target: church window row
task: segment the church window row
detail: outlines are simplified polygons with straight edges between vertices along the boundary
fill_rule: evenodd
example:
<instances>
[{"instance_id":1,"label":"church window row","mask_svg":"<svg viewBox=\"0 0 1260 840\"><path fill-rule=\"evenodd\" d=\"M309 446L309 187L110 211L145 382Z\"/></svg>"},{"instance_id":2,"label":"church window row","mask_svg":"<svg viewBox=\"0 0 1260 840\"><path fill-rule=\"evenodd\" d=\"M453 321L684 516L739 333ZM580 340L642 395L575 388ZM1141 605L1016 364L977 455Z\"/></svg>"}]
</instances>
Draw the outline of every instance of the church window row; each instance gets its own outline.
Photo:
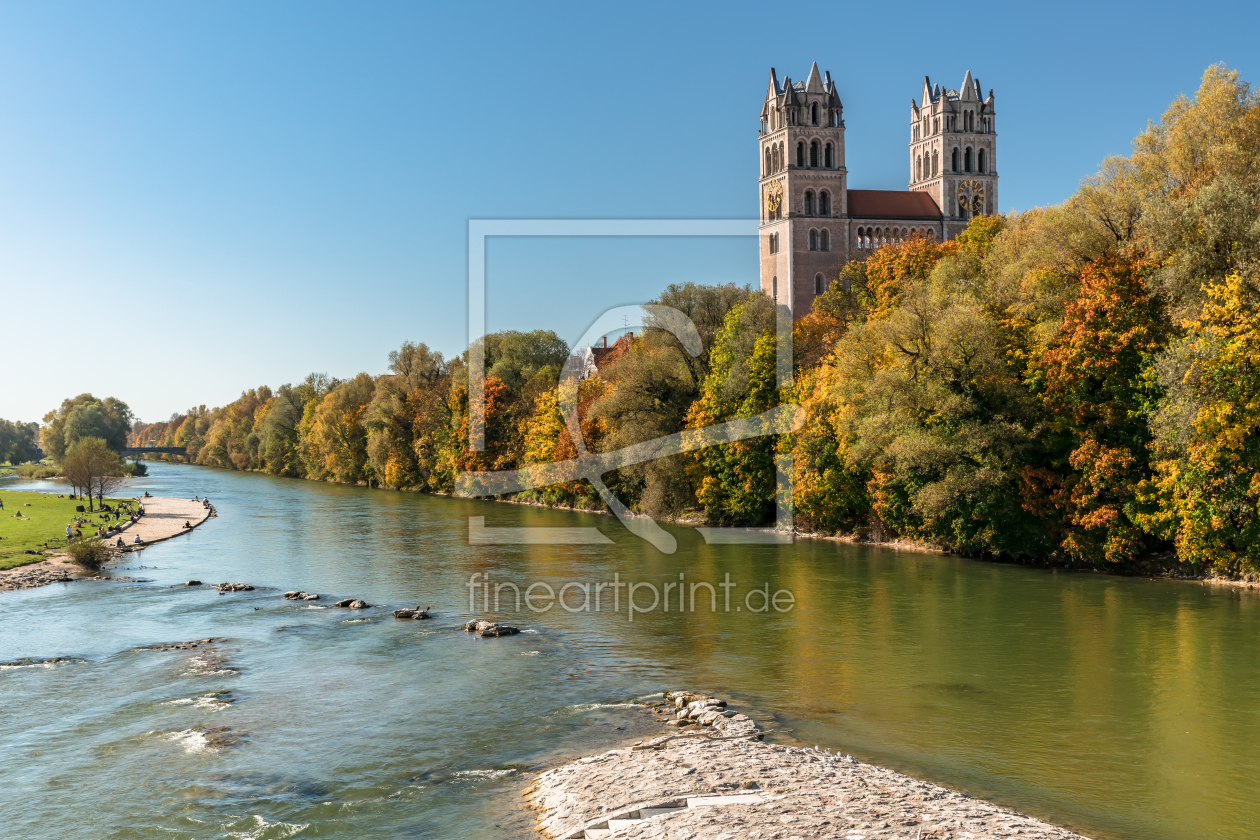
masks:
<instances>
[{"instance_id":1,"label":"church window row","mask_svg":"<svg viewBox=\"0 0 1260 840\"><path fill-rule=\"evenodd\" d=\"M808 190L804 193L803 202L803 216L831 216L831 204L830 193L825 190L821 191L816 195L812 190Z\"/></svg>"},{"instance_id":2,"label":"church window row","mask_svg":"<svg viewBox=\"0 0 1260 840\"><path fill-rule=\"evenodd\" d=\"M778 253L779 249L779 233L773 233L768 235L768 253L773 254Z\"/></svg>"},{"instance_id":3,"label":"church window row","mask_svg":"<svg viewBox=\"0 0 1260 840\"><path fill-rule=\"evenodd\" d=\"M921 181L934 177L939 174L939 152L935 151L928 153L924 153L917 156L915 164L915 181Z\"/></svg>"},{"instance_id":4,"label":"church window row","mask_svg":"<svg viewBox=\"0 0 1260 840\"><path fill-rule=\"evenodd\" d=\"M765 153L765 168L764 175L768 176L783 170L785 167L784 144L781 141L766 148Z\"/></svg>"},{"instance_id":5,"label":"church window row","mask_svg":"<svg viewBox=\"0 0 1260 840\"><path fill-rule=\"evenodd\" d=\"M856 247L865 250L872 250L891 243L895 244L903 241L914 235L920 235L932 240L935 236L935 231L930 228L905 228L899 227L886 229L881 227L858 227L857 232Z\"/></svg>"},{"instance_id":6,"label":"church window row","mask_svg":"<svg viewBox=\"0 0 1260 840\"><path fill-rule=\"evenodd\" d=\"M828 109L820 109L818 103L810 105L808 123L815 126L840 127L840 111ZM777 109L770 110L768 122L763 120L762 130L776 131L786 125L796 125L803 124L796 108L786 109L786 119L782 118Z\"/></svg>"},{"instance_id":7,"label":"church window row","mask_svg":"<svg viewBox=\"0 0 1260 840\"><path fill-rule=\"evenodd\" d=\"M797 168L835 168L835 157L832 143L820 144L817 140L809 142L808 151L805 141L800 141L797 145Z\"/></svg>"},{"instance_id":8,"label":"church window row","mask_svg":"<svg viewBox=\"0 0 1260 840\"><path fill-rule=\"evenodd\" d=\"M824 229L822 230L811 230L809 233L809 250L814 251L830 251L830 236L828 230Z\"/></svg>"},{"instance_id":9,"label":"church window row","mask_svg":"<svg viewBox=\"0 0 1260 840\"><path fill-rule=\"evenodd\" d=\"M940 133L941 118L931 118L923 117L913 129L912 134L912 140L917 141L928 135ZM975 111L967 110L962 113L963 123L963 131L976 132ZM958 132L958 115L945 115L945 132ZM992 123L990 117L981 117L979 133L987 134L992 133Z\"/></svg>"},{"instance_id":10,"label":"church window row","mask_svg":"<svg viewBox=\"0 0 1260 840\"><path fill-rule=\"evenodd\" d=\"M796 152L796 167L801 169L808 168L834 169L837 164L837 156L835 146L830 142L822 143L814 139L808 145L803 141L798 142ZM767 177L786 168L783 142L768 145L764 150L763 177Z\"/></svg>"},{"instance_id":11,"label":"church window row","mask_svg":"<svg viewBox=\"0 0 1260 840\"><path fill-rule=\"evenodd\" d=\"M971 147L967 147L963 150L960 169L960 149L956 147L951 152L951 172L977 172L981 174L988 174L989 163L986 150L982 148L975 153L973 166L973 151ZM930 153L925 153L916 156L914 177L915 181L922 181L937 176L939 172L939 161L938 152L934 150Z\"/></svg>"}]
</instances>

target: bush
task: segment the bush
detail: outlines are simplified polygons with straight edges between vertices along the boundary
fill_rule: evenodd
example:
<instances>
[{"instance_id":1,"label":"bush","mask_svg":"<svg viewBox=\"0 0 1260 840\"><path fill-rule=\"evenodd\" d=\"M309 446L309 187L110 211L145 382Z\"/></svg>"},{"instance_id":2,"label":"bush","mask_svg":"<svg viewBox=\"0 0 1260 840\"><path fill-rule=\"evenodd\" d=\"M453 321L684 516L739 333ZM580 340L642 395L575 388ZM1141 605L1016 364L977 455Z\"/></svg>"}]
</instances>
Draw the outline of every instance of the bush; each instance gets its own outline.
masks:
<instances>
[{"instance_id":1,"label":"bush","mask_svg":"<svg viewBox=\"0 0 1260 840\"><path fill-rule=\"evenodd\" d=\"M15 469L20 478L35 479L40 479L53 477L60 474L60 470L54 466L34 463L18 465Z\"/></svg>"},{"instance_id":2,"label":"bush","mask_svg":"<svg viewBox=\"0 0 1260 840\"><path fill-rule=\"evenodd\" d=\"M79 538L66 549L76 563L90 569L98 569L114 555L114 550L107 542L96 536Z\"/></svg>"},{"instance_id":3,"label":"bush","mask_svg":"<svg viewBox=\"0 0 1260 840\"><path fill-rule=\"evenodd\" d=\"M132 477L141 477L147 475L147 465L140 461L124 462L124 473Z\"/></svg>"}]
</instances>

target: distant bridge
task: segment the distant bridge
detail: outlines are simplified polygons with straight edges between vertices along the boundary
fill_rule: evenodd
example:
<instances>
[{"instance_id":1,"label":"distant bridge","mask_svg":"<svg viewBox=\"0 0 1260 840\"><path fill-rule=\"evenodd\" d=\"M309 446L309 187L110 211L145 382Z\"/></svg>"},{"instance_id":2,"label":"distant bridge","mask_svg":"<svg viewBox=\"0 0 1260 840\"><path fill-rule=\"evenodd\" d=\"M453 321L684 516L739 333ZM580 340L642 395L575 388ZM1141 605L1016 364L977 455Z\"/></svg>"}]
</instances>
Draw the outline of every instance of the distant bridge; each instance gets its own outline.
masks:
<instances>
[{"instance_id":1,"label":"distant bridge","mask_svg":"<svg viewBox=\"0 0 1260 840\"><path fill-rule=\"evenodd\" d=\"M186 447L135 447L131 448L125 448L120 451L120 455L124 457L133 457L148 454L167 454L187 456Z\"/></svg>"}]
</instances>

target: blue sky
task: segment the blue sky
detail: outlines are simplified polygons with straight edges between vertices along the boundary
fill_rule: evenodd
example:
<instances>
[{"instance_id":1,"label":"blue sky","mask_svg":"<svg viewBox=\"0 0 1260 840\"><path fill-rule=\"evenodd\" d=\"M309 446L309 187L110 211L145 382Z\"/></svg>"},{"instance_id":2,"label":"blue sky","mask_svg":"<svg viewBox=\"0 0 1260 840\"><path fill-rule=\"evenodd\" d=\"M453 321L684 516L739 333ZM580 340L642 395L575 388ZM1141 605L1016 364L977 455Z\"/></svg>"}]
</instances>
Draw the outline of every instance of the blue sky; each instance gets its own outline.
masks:
<instances>
[{"instance_id":1,"label":"blue sky","mask_svg":"<svg viewBox=\"0 0 1260 840\"><path fill-rule=\"evenodd\" d=\"M388 351L411 339L454 355L466 344L466 227L468 218L742 218L756 214L757 118L769 70L804 79L813 60L836 80L845 109L850 187L903 189L907 180L907 109L924 76L956 88L969 68L997 98L1002 210L1061 202L1107 154L1128 152L1130 140L1180 93L1192 93L1207 65L1223 61L1256 81L1260 16L1250 4L974 4L827 4L820 6L636 4L137 3L0 4L0 410L0 418L31 420L83 390L122 398L150 422L195 404L223 405L245 388L299 380L313 370L340 376L384 371ZM488 329L551 328L572 341L605 307L648 300L671 281L756 282L755 241L500 240L488 251Z\"/></svg>"}]
</instances>

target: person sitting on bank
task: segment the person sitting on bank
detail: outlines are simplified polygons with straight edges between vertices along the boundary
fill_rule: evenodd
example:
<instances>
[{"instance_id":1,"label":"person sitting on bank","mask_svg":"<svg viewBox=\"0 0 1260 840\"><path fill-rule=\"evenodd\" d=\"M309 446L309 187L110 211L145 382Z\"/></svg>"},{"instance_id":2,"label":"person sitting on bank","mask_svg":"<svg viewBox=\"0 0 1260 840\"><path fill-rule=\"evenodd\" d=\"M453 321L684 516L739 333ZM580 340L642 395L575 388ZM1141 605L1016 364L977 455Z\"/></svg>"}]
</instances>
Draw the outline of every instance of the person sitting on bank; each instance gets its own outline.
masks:
<instances>
[{"instance_id":1,"label":"person sitting on bank","mask_svg":"<svg viewBox=\"0 0 1260 840\"><path fill-rule=\"evenodd\" d=\"M144 542L140 535L137 533L133 541L134 544L143 544Z\"/></svg>"},{"instance_id":2,"label":"person sitting on bank","mask_svg":"<svg viewBox=\"0 0 1260 840\"><path fill-rule=\"evenodd\" d=\"M120 549L125 548L125 543L121 536L118 536L116 543L116 547Z\"/></svg>"},{"instance_id":3,"label":"person sitting on bank","mask_svg":"<svg viewBox=\"0 0 1260 840\"><path fill-rule=\"evenodd\" d=\"M183 526L183 528L190 529L193 527L187 519Z\"/></svg>"}]
</instances>

